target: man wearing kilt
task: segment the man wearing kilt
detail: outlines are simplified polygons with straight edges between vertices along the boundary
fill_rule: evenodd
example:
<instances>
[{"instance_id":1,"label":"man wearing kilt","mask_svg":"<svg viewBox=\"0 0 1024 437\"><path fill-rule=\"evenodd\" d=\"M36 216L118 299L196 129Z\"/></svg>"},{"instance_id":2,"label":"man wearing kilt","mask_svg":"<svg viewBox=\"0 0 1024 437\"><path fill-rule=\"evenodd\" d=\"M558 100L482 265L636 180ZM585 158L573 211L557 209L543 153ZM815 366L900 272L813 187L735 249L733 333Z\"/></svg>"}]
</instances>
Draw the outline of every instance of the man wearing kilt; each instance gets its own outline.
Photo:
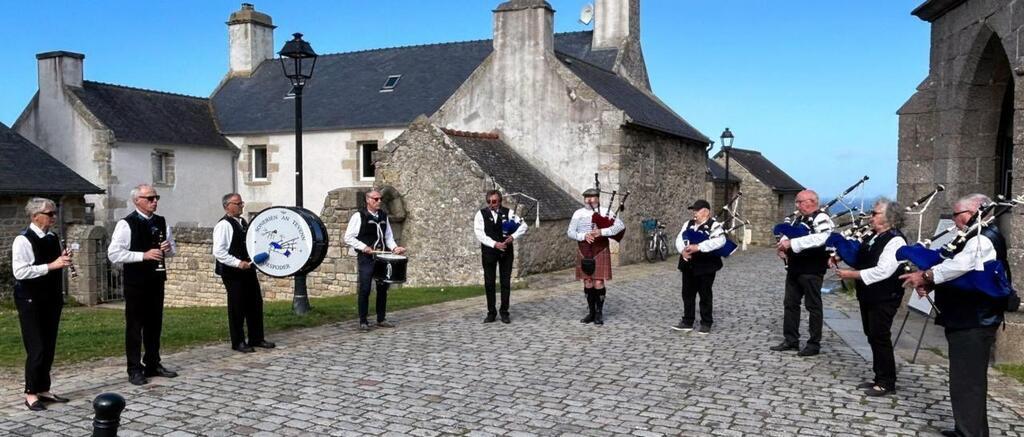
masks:
<instances>
[{"instance_id":1,"label":"man wearing kilt","mask_svg":"<svg viewBox=\"0 0 1024 437\"><path fill-rule=\"evenodd\" d=\"M611 260L609 245L609 238L626 229L624 223L616 217L610 227L600 228L595 224L593 219L596 214L611 217L611 206L601 210L600 205L600 191L591 187L582 193L586 207L578 209L573 215L567 230L567 236L578 242L575 276L577 280L583 280L585 293L589 311L587 316L582 319L580 323L592 323L603 326L603 308L606 292L604 282L612 278Z\"/></svg>"}]
</instances>

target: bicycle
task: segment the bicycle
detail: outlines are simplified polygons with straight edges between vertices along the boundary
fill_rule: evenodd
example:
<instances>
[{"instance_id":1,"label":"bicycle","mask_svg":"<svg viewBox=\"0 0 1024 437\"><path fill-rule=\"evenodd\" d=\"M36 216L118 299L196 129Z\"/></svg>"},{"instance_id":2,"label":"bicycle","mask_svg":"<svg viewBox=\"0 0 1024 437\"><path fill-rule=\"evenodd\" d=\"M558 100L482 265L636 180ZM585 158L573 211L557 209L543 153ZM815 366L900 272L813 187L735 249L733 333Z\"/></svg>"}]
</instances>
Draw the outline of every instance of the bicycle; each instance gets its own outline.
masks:
<instances>
[{"instance_id":1,"label":"bicycle","mask_svg":"<svg viewBox=\"0 0 1024 437\"><path fill-rule=\"evenodd\" d=\"M666 227L655 218L642 220L642 222L646 236L645 252L644 256L647 261L652 263L657 259L663 261L667 258L668 248L667 237L664 231Z\"/></svg>"}]
</instances>

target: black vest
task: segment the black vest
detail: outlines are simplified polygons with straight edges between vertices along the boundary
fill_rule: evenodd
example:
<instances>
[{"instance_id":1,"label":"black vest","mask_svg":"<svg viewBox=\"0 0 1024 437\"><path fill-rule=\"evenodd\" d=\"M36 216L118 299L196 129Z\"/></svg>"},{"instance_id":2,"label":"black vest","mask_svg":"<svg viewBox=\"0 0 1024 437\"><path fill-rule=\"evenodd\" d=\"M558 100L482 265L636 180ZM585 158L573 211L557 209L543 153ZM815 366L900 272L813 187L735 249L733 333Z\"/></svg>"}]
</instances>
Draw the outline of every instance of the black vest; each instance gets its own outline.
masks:
<instances>
[{"instance_id":1,"label":"black vest","mask_svg":"<svg viewBox=\"0 0 1024 437\"><path fill-rule=\"evenodd\" d=\"M898 277L905 272L901 268L897 268L895 272L884 280L868 285L862 280L856 280L857 299L864 303L877 303L902 299L904 291L902 284ZM902 233L895 229L891 229L876 237L872 234L863 238L858 252L856 269L861 270L872 268L876 266L885 247L894 237L904 237ZM874 244L869 244L874 237Z\"/></svg>"},{"instance_id":2,"label":"black vest","mask_svg":"<svg viewBox=\"0 0 1024 437\"><path fill-rule=\"evenodd\" d=\"M62 299L63 295L63 282L61 270L50 270L45 275L35 278L15 281L14 297L18 299L45 299L49 300ZM49 233L41 238L29 227L19 233L26 238L31 244L34 257L33 265L45 265L57 259L61 253L60 243L56 236Z\"/></svg>"},{"instance_id":3,"label":"black vest","mask_svg":"<svg viewBox=\"0 0 1024 437\"><path fill-rule=\"evenodd\" d=\"M497 212L498 219L496 224L494 221L491 212L490 208L484 208L480 210L484 224L484 232L488 237L497 242L503 242L507 236L504 233L502 227L504 222L509 220L509 209L504 207L500 207ZM503 252L497 249L481 244L481 248L484 253L488 253L496 255L501 255L507 253L513 253L513 245L510 243Z\"/></svg>"},{"instance_id":4,"label":"black vest","mask_svg":"<svg viewBox=\"0 0 1024 437\"><path fill-rule=\"evenodd\" d=\"M936 284L935 289L935 305L941 313L936 316L936 324L952 330L996 326L1003 322L1007 298L994 298L982 292L971 290L962 290L947 284ZM992 243L997 254L997 258L1007 266L1005 241L998 229L994 226L990 226L983 231L981 236L975 236L970 238L988 238ZM962 251L966 244L961 244L949 256L954 256Z\"/></svg>"},{"instance_id":5,"label":"black vest","mask_svg":"<svg viewBox=\"0 0 1024 437\"><path fill-rule=\"evenodd\" d=\"M250 261L246 248L245 242L248 225L243 218L244 227L235 219L226 215L219 221L225 221L231 225L233 231L231 240L229 244L228 253L234 257L242 261ZM248 275L255 275L255 269L244 270L227 265L215 260L215 272L219 275L225 278L236 278Z\"/></svg>"},{"instance_id":6,"label":"black vest","mask_svg":"<svg viewBox=\"0 0 1024 437\"><path fill-rule=\"evenodd\" d=\"M159 236L161 232L166 233L166 223L163 217L155 214L148 220L135 211L124 218L131 232L131 236L129 250L135 252L145 252L151 249L159 248ZM123 264L125 285L143 286L152 281L164 282L166 278L166 272L159 272L155 270L158 264L156 261L144 260L140 262Z\"/></svg>"},{"instance_id":7,"label":"black vest","mask_svg":"<svg viewBox=\"0 0 1024 437\"><path fill-rule=\"evenodd\" d=\"M787 251L788 258L787 271L800 274L814 274L823 275L827 269L829 256L825 249L824 244L820 247L803 249L800 253L796 253L791 249ZM818 215L826 213L820 211L809 217L805 217L801 216L798 220L799 223L803 223L809 228L811 233L814 234L814 220Z\"/></svg>"},{"instance_id":8,"label":"black vest","mask_svg":"<svg viewBox=\"0 0 1024 437\"><path fill-rule=\"evenodd\" d=\"M386 250L386 235L388 227L388 216L382 209L378 210L376 219L365 207L357 211L360 215L361 223L357 237L359 241L376 250Z\"/></svg>"},{"instance_id":9,"label":"black vest","mask_svg":"<svg viewBox=\"0 0 1024 437\"><path fill-rule=\"evenodd\" d=\"M682 271L687 271L697 275L713 274L722 268L723 264L721 258L714 254L699 251L691 255L689 261L683 261L681 255L677 268ZM695 230L710 237L712 227L715 222L714 218L709 219ZM684 229L690 229L695 221L691 219L685 223ZM694 241L690 244L696 244Z\"/></svg>"}]
</instances>

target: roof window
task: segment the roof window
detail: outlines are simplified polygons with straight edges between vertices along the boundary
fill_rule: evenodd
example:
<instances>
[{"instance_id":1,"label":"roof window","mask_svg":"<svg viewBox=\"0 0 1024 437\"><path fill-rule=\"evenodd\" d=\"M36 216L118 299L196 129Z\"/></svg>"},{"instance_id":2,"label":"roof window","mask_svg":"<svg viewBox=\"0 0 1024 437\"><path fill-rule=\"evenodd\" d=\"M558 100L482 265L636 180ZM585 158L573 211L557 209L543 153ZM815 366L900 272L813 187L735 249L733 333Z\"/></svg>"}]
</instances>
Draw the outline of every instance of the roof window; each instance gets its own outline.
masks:
<instances>
[{"instance_id":1,"label":"roof window","mask_svg":"<svg viewBox=\"0 0 1024 437\"><path fill-rule=\"evenodd\" d=\"M380 92L391 92L395 88L401 77L401 75L389 75L384 84L380 90Z\"/></svg>"}]
</instances>

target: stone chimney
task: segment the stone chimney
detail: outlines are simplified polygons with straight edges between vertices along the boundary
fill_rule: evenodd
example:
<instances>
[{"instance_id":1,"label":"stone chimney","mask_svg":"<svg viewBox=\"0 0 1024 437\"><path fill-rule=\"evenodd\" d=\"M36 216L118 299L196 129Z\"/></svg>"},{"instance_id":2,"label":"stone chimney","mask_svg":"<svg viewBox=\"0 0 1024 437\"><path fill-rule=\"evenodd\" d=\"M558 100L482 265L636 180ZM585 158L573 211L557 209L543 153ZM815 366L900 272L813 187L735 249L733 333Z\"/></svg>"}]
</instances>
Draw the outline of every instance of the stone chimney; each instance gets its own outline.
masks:
<instances>
[{"instance_id":1,"label":"stone chimney","mask_svg":"<svg viewBox=\"0 0 1024 437\"><path fill-rule=\"evenodd\" d=\"M82 87L83 81L83 61L85 56L83 54L64 51L51 51L37 54L38 84L40 96L45 99L63 99L63 86Z\"/></svg>"},{"instance_id":2,"label":"stone chimney","mask_svg":"<svg viewBox=\"0 0 1024 437\"><path fill-rule=\"evenodd\" d=\"M639 0L596 0L595 7L593 41L592 45L593 49L610 48L620 48L625 43L627 38L638 41L640 36L639 11Z\"/></svg>"},{"instance_id":3,"label":"stone chimney","mask_svg":"<svg viewBox=\"0 0 1024 437\"><path fill-rule=\"evenodd\" d=\"M501 56L508 56L516 54L527 57L522 59L533 58L554 53L553 30L553 16L555 11L546 0L509 0L499 5L494 11L494 21L493 28L494 38L493 43L495 51Z\"/></svg>"},{"instance_id":4,"label":"stone chimney","mask_svg":"<svg viewBox=\"0 0 1024 437\"><path fill-rule=\"evenodd\" d=\"M274 58L273 33L275 28L269 15L256 11L251 3L242 3L241 9L231 14L227 23L229 36L229 76L249 76L259 65L262 61Z\"/></svg>"}]
</instances>

